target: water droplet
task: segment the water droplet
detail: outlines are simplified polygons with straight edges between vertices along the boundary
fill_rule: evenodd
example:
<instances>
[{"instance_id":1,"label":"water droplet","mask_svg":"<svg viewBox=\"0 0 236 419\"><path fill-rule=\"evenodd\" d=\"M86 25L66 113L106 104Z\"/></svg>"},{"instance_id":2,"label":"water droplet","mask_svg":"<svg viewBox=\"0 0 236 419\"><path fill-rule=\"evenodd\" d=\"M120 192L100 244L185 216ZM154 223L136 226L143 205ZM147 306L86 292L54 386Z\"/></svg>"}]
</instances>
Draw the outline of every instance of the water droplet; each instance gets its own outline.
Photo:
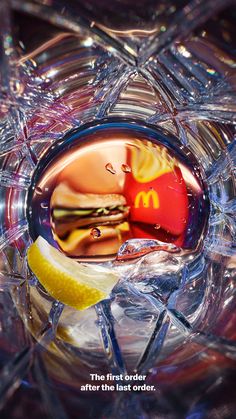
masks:
<instances>
[{"instance_id":1,"label":"water droplet","mask_svg":"<svg viewBox=\"0 0 236 419\"><path fill-rule=\"evenodd\" d=\"M122 164L121 169L124 173L130 173L131 171L131 167L126 164Z\"/></svg>"},{"instance_id":2,"label":"water droplet","mask_svg":"<svg viewBox=\"0 0 236 419\"><path fill-rule=\"evenodd\" d=\"M90 233L91 236L95 239L96 239L100 237L101 237L101 233L100 229L95 227L95 228L92 229Z\"/></svg>"},{"instance_id":3,"label":"water droplet","mask_svg":"<svg viewBox=\"0 0 236 419\"><path fill-rule=\"evenodd\" d=\"M187 222L188 221L184 218L183 217L182 221L185 225Z\"/></svg>"},{"instance_id":4,"label":"water droplet","mask_svg":"<svg viewBox=\"0 0 236 419\"><path fill-rule=\"evenodd\" d=\"M155 224L154 228L157 230L161 228L161 225L159 224Z\"/></svg>"},{"instance_id":5,"label":"water droplet","mask_svg":"<svg viewBox=\"0 0 236 419\"><path fill-rule=\"evenodd\" d=\"M107 163L105 167L107 171L108 171L112 174L116 174L116 171L113 167L111 163Z\"/></svg>"},{"instance_id":6,"label":"water droplet","mask_svg":"<svg viewBox=\"0 0 236 419\"><path fill-rule=\"evenodd\" d=\"M41 188L37 186L35 189L35 192L40 195L43 193L42 189Z\"/></svg>"}]
</instances>

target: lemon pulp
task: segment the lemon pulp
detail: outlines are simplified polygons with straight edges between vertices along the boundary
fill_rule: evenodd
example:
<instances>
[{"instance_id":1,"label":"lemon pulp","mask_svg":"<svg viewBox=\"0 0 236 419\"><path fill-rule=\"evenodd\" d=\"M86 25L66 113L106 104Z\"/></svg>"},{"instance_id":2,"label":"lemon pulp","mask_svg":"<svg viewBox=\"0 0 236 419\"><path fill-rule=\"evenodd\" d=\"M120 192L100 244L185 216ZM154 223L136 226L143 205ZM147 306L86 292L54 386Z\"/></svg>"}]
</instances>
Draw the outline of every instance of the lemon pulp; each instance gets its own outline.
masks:
<instances>
[{"instance_id":1,"label":"lemon pulp","mask_svg":"<svg viewBox=\"0 0 236 419\"><path fill-rule=\"evenodd\" d=\"M58 250L49 244L43 237L39 236L35 242L30 246L27 253L28 263L30 268L44 287L48 293L56 299L67 305L71 306L79 310L83 310L95 304L108 296L118 280L118 276L116 272L108 268L97 265L91 265L79 263L63 254Z\"/></svg>"}]
</instances>

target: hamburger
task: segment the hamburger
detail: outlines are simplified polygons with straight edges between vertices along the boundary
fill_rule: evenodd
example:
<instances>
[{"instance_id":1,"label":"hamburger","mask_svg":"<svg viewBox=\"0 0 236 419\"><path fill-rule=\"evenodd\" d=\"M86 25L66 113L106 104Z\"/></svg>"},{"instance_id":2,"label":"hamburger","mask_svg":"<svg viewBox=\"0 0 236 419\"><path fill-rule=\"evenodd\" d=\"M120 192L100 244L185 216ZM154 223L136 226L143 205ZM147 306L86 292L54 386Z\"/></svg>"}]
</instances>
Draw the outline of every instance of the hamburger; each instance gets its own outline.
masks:
<instances>
[{"instance_id":1,"label":"hamburger","mask_svg":"<svg viewBox=\"0 0 236 419\"><path fill-rule=\"evenodd\" d=\"M63 181L54 190L51 199L51 222L54 238L64 252L70 256L75 256L81 258L94 256L99 257L109 257L116 254L122 243L131 237L130 229L127 220L129 213L129 208L123 195L114 193L105 194L87 193L83 193L76 191ZM98 229L99 235L93 236L92 232L94 228Z\"/></svg>"}]
</instances>

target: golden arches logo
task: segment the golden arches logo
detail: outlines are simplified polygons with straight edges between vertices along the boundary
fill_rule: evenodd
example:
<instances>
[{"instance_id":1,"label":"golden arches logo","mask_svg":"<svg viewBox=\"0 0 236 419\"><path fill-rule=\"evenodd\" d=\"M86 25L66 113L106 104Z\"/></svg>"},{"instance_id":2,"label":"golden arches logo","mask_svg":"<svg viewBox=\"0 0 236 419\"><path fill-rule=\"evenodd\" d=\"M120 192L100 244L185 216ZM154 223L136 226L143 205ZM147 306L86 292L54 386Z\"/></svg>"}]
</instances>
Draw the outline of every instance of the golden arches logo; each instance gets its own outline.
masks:
<instances>
[{"instance_id":1,"label":"golden arches logo","mask_svg":"<svg viewBox=\"0 0 236 419\"><path fill-rule=\"evenodd\" d=\"M138 194L136 195L134 204L135 208L139 208L140 206L141 200L144 208L148 208L151 206L150 204L152 200L152 207L156 209L159 208L159 198L157 193L155 190L151 190L147 192L143 191L138 192Z\"/></svg>"}]
</instances>

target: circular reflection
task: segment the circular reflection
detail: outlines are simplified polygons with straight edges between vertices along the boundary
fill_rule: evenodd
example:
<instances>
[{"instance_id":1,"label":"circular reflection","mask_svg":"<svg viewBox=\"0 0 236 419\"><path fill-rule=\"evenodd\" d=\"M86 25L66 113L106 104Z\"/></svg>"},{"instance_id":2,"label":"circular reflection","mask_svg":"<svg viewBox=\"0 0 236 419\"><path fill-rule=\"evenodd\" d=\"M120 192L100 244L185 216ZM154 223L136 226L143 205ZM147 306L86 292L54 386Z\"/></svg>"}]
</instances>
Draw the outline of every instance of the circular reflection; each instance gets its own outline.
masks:
<instances>
[{"instance_id":1,"label":"circular reflection","mask_svg":"<svg viewBox=\"0 0 236 419\"><path fill-rule=\"evenodd\" d=\"M114 258L122 243L132 238L149 238L171 243L183 248L196 248L204 232L208 204L196 162L189 152L182 147L177 139L164 132L126 122L110 122L74 131L69 134L55 146L53 146L37 168L29 194L28 201L30 229L33 239L40 235L59 248L67 255L82 260L94 260Z\"/></svg>"}]
</instances>

